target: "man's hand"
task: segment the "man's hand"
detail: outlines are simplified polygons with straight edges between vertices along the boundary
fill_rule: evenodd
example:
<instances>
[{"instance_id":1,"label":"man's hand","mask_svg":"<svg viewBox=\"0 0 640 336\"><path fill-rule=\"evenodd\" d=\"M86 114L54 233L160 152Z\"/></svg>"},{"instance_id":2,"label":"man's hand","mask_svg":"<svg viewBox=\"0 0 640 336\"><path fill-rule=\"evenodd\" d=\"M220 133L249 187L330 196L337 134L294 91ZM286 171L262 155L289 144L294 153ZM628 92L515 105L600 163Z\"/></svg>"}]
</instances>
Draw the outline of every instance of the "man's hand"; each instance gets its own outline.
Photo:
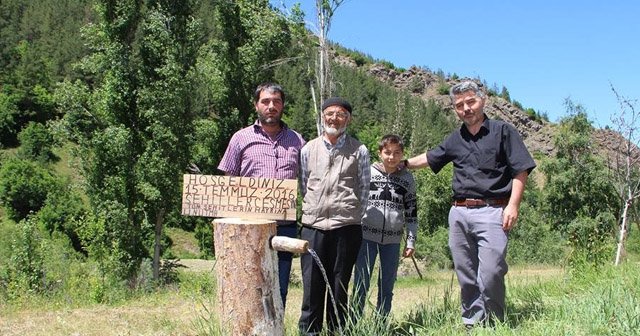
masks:
<instances>
[{"instance_id":1,"label":"man's hand","mask_svg":"<svg viewBox=\"0 0 640 336\"><path fill-rule=\"evenodd\" d=\"M518 217L518 207L510 204L509 204L504 208L503 213L503 222L502 227L504 231L508 231L512 229L515 225Z\"/></svg>"},{"instance_id":2,"label":"man's hand","mask_svg":"<svg viewBox=\"0 0 640 336\"><path fill-rule=\"evenodd\" d=\"M518 218L519 206L523 196L524 190L528 176L528 171L523 171L514 177L512 181L512 190L511 195L509 199L508 205L504 208L503 213L503 224L502 226L504 231L508 231L514 227Z\"/></svg>"}]
</instances>

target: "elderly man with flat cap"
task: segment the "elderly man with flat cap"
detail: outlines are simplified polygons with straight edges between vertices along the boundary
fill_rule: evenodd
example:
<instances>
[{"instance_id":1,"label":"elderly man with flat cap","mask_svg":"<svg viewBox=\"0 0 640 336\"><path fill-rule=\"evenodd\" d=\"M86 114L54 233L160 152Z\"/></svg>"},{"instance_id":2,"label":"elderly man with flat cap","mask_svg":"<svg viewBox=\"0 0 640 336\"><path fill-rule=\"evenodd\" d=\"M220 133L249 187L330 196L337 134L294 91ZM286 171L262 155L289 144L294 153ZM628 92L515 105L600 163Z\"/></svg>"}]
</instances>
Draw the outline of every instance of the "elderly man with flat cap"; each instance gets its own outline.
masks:
<instances>
[{"instance_id":1,"label":"elderly man with flat cap","mask_svg":"<svg viewBox=\"0 0 640 336\"><path fill-rule=\"evenodd\" d=\"M322 106L323 134L307 143L301 150L300 167L300 189L303 197L301 238L309 242L309 248L316 252L327 273L329 290L336 302L335 308L329 295L325 297L326 284L320 269L310 254L303 254L301 258L303 289L303 296L299 329L302 335L319 335L323 327L323 317L326 309L328 329L332 331L340 330L345 325L348 303L347 290L362 238L361 224L368 198L370 178L370 164L369 153L365 146L345 132L352 119L352 107L344 98L334 97L325 100Z\"/></svg>"}]
</instances>

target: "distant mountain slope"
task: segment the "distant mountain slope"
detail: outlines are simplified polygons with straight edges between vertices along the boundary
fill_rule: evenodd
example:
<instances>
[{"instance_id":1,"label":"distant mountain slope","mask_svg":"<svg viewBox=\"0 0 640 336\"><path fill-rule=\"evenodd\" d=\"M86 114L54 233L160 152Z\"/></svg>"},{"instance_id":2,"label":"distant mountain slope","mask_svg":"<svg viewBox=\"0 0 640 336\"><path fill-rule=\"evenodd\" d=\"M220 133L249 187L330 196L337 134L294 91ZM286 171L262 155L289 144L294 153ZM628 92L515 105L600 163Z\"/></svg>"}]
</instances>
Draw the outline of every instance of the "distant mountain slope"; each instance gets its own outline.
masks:
<instances>
[{"instance_id":1,"label":"distant mountain slope","mask_svg":"<svg viewBox=\"0 0 640 336\"><path fill-rule=\"evenodd\" d=\"M518 129L530 151L548 155L553 152L553 127L551 123L540 120L533 120L524 112L501 97L490 96L485 111L490 117L507 121L512 124ZM438 75L423 69L412 67L406 71L400 73L392 69L388 69L378 63L369 66L368 73L388 83L399 89L408 89L425 100L432 99L452 113L450 96L438 93L438 87L443 84L443 80ZM462 80L447 79L445 83L449 86L454 85ZM415 84L420 82L422 85Z\"/></svg>"},{"instance_id":2,"label":"distant mountain slope","mask_svg":"<svg viewBox=\"0 0 640 336\"><path fill-rule=\"evenodd\" d=\"M379 63L373 63L360 66L370 75L396 88L409 91L425 100L433 99L441 106L453 113L449 96L438 93L438 88L444 83L449 86L456 84L463 79L443 79L435 73L416 67L412 67L402 73ZM490 96L485 112L491 117L504 120L514 125L519 131L525 143L531 152L547 156L555 153L553 139L555 132L556 124L542 120L535 120L522 110L501 97L497 96ZM607 162L614 164L615 158L621 143L624 143L624 138L617 132L607 129L601 129L595 128L593 134L593 138L597 151ZM336 55L334 59L340 65L358 68L357 64L347 56ZM635 159L640 159L640 149L634 145L633 151Z\"/></svg>"}]
</instances>

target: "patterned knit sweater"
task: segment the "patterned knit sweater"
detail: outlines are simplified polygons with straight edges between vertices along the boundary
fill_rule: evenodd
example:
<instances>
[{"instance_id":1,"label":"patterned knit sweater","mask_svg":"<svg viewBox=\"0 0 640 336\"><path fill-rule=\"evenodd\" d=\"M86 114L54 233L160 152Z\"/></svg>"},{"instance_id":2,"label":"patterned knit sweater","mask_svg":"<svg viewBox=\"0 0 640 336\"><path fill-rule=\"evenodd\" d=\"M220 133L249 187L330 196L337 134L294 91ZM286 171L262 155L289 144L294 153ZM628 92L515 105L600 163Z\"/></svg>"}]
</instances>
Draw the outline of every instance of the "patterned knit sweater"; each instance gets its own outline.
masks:
<instances>
[{"instance_id":1,"label":"patterned knit sweater","mask_svg":"<svg viewBox=\"0 0 640 336\"><path fill-rule=\"evenodd\" d=\"M405 169L389 174L385 173L381 164L377 163L371 166L371 173L370 192L366 212L362 222L363 239L382 244L389 244L400 243L405 229L407 234L406 248L413 248L417 233L417 205L415 180L411 172Z\"/></svg>"}]
</instances>

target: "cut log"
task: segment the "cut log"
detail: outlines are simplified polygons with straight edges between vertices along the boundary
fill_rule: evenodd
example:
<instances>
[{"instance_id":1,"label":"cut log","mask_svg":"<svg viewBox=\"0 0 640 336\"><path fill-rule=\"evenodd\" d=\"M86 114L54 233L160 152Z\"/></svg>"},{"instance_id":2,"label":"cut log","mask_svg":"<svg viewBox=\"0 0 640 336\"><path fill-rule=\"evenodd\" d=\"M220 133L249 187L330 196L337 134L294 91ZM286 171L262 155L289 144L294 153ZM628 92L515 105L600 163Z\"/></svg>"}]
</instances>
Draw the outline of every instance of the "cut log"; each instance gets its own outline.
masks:
<instances>
[{"instance_id":1,"label":"cut log","mask_svg":"<svg viewBox=\"0 0 640 336\"><path fill-rule=\"evenodd\" d=\"M307 253L309 244L308 241L299 239L282 236L274 236L271 240L271 247L277 251L281 251L302 254Z\"/></svg>"},{"instance_id":2,"label":"cut log","mask_svg":"<svg viewBox=\"0 0 640 336\"><path fill-rule=\"evenodd\" d=\"M276 233L276 221L255 219L221 218L213 220L216 255L216 270L219 317L223 335L284 335L283 310L283 304L280 295L277 267L277 252L270 248L270 240Z\"/></svg>"}]
</instances>

